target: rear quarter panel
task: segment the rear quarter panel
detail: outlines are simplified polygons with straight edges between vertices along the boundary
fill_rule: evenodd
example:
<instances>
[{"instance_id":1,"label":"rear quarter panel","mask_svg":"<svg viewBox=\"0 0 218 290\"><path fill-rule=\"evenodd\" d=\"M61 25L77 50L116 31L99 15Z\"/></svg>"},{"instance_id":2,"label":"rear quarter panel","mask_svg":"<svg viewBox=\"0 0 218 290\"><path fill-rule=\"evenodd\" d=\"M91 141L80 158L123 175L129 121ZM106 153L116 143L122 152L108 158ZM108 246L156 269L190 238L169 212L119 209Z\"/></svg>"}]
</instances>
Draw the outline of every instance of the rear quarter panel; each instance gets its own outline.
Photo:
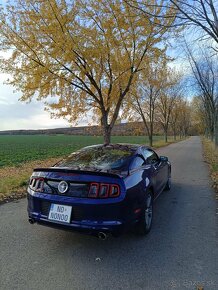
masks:
<instances>
[{"instance_id":1,"label":"rear quarter panel","mask_svg":"<svg viewBox=\"0 0 218 290\"><path fill-rule=\"evenodd\" d=\"M153 186L153 182L151 168L150 166L146 166L136 170L124 179L125 184L126 188L126 202L128 206L129 214L134 212L134 209L141 208L141 206L144 202L144 198L146 190L151 186Z\"/></svg>"}]
</instances>

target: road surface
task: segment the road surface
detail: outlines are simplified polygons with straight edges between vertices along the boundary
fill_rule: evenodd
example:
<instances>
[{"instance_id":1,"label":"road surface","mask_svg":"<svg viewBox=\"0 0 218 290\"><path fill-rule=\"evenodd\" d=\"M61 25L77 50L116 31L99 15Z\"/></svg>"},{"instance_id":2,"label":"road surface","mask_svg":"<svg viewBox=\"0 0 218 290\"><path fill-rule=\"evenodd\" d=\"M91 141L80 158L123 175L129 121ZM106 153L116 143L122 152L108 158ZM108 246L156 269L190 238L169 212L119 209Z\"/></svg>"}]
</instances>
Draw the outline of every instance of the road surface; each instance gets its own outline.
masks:
<instances>
[{"instance_id":1,"label":"road surface","mask_svg":"<svg viewBox=\"0 0 218 290\"><path fill-rule=\"evenodd\" d=\"M26 200L11 203L0 206L0 289L8 290L61 289L67 290L118 289L151 289L197 289L198 285L210 290L218 290L218 258L217 235L217 221L215 195L209 184L209 176L207 164L203 160L201 143L199 137L192 137L189 139L158 150L159 154L168 156L172 163L173 179L173 186L170 192L164 192L157 201L155 205L155 216L152 230L147 237L138 237L130 233L118 238L110 238L105 241L98 240L97 238L48 228L36 225L30 225L27 221Z\"/></svg>"}]
</instances>

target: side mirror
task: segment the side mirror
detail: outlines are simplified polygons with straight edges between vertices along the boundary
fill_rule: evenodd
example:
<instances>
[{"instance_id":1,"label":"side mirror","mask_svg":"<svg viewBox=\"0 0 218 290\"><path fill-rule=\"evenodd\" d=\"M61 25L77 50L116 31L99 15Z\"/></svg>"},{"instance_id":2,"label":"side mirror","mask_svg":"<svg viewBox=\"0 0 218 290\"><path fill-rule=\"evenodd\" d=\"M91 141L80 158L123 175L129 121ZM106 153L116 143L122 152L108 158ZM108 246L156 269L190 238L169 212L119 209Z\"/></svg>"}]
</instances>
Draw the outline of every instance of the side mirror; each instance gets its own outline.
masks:
<instances>
[{"instance_id":1,"label":"side mirror","mask_svg":"<svg viewBox=\"0 0 218 290\"><path fill-rule=\"evenodd\" d=\"M167 162L168 161L168 157L164 156L160 156L159 158L161 162Z\"/></svg>"}]
</instances>

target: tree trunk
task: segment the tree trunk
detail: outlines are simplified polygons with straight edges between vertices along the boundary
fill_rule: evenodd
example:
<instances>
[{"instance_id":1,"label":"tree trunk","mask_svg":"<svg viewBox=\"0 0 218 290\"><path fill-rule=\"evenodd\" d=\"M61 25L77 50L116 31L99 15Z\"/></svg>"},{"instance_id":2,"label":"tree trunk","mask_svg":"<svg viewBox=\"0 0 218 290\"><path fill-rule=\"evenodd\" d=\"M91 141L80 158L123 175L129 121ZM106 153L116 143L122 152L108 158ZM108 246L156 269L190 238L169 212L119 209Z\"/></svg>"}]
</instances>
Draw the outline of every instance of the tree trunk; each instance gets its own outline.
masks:
<instances>
[{"instance_id":1,"label":"tree trunk","mask_svg":"<svg viewBox=\"0 0 218 290\"><path fill-rule=\"evenodd\" d=\"M111 127L108 125L103 127L103 131L104 143L105 145L110 144L111 140Z\"/></svg>"},{"instance_id":2,"label":"tree trunk","mask_svg":"<svg viewBox=\"0 0 218 290\"><path fill-rule=\"evenodd\" d=\"M215 118L214 127L214 138L215 148L218 148L218 115L217 113L215 117L214 120Z\"/></svg>"},{"instance_id":3,"label":"tree trunk","mask_svg":"<svg viewBox=\"0 0 218 290\"><path fill-rule=\"evenodd\" d=\"M167 130L164 131L165 139L165 143L169 142L168 141L168 137Z\"/></svg>"},{"instance_id":4,"label":"tree trunk","mask_svg":"<svg viewBox=\"0 0 218 290\"><path fill-rule=\"evenodd\" d=\"M149 137L149 146L152 147L153 145L153 134L150 134Z\"/></svg>"},{"instance_id":5,"label":"tree trunk","mask_svg":"<svg viewBox=\"0 0 218 290\"><path fill-rule=\"evenodd\" d=\"M149 144L152 148L153 144L153 117L150 121L150 131L149 140Z\"/></svg>"},{"instance_id":6,"label":"tree trunk","mask_svg":"<svg viewBox=\"0 0 218 290\"><path fill-rule=\"evenodd\" d=\"M173 130L174 137L174 141L176 141L176 130Z\"/></svg>"},{"instance_id":7,"label":"tree trunk","mask_svg":"<svg viewBox=\"0 0 218 290\"><path fill-rule=\"evenodd\" d=\"M111 133L112 129L111 125L108 124L108 112L103 109L102 109L101 126L102 126L104 142L105 145L110 144L111 140Z\"/></svg>"}]
</instances>

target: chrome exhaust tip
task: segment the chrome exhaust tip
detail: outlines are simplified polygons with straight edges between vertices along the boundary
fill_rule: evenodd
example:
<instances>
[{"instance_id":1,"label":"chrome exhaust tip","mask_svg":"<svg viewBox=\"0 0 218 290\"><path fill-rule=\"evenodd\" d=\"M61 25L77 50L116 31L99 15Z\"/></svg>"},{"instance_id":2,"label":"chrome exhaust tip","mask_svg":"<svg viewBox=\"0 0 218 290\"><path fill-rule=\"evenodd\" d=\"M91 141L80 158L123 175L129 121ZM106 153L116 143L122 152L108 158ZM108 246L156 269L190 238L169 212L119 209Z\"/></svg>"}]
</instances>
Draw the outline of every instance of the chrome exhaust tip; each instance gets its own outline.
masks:
<instances>
[{"instance_id":1,"label":"chrome exhaust tip","mask_svg":"<svg viewBox=\"0 0 218 290\"><path fill-rule=\"evenodd\" d=\"M36 221L32 218L28 218L30 219L28 220L30 224L34 224L35 222Z\"/></svg>"},{"instance_id":2,"label":"chrome exhaust tip","mask_svg":"<svg viewBox=\"0 0 218 290\"><path fill-rule=\"evenodd\" d=\"M107 234L103 232L99 232L98 234L98 238L102 240L106 240L108 236Z\"/></svg>"}]
</instances>

